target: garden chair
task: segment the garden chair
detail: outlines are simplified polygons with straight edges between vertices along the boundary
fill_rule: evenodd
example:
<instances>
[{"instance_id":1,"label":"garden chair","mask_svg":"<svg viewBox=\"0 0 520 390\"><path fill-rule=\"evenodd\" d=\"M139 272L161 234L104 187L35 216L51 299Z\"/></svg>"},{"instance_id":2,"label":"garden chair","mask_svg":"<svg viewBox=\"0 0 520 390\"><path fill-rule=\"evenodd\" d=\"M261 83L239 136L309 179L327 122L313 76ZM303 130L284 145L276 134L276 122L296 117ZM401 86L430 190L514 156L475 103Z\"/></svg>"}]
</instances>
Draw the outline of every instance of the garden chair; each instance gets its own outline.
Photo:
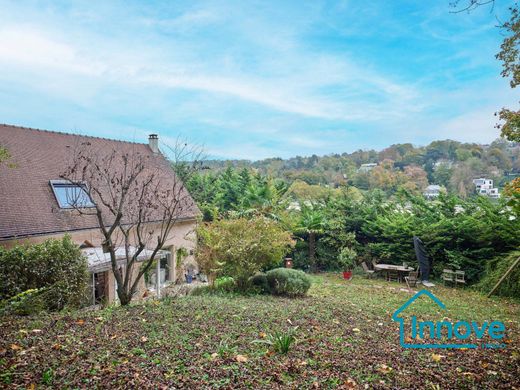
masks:
<instances>
[{"instance_id":1,"label":"garden chair","mask_svg":"<svg viewBox=\"0 0 520 390\"><path fill-rule=\"evenodd\" d=\"M372 266L373 271L374 269L374 274L377 278L377 276L381 276L382 275L381 270L380 271L377 267L377 262L374 260L372 260L371 262Z\"/></svg>"},{"instance_id":2,"label":"garden chair","mask_svg":"<svg viewBox=\"0 0 520 390\"><path fill-rule=\"evenodd\" d=\"M370 270L367 265L366 262L363 261L361 264L366 274L369 279L373 277L375 273L375 271L374 270Z\"/></svg>"},{"instance_id":3,"label":"garden chair","mask_svg":"<svg viewBox=\"0 0 520 390\"><path fill-rule=\"evenodd\" d=\"M408 287L409 288L416 287L418 280L419 269L415 271L411 271L408 275L409 276L405 276L405 280Z\"/></svg>"},{"instance_id":4,"label":"garden chair","mask_svg":"<svg viewBox=\"0 0 520 390\"><path fill-rule=\"evenodd\" d=\"M447 269L443 269L443 273L442 278L445 285L446 285L451 282L451 283L455 282L455 273L451 270Z\"/></svg>"},{"instance_id":5,"label":"garden chair","mask_svg":"<svg viewBox=\"0 0 520 390\"><path fill-rule=\"evenodd\" d=\"M401 280L400 275L398 271L393 269L389 269L387 273L387 281L391 281L400 282Z\"/></svg>"},{"instance_id":6,"label":"garden chair","mask_svg":"<svg viewBox=\"0 0 520 390\"><path fill-rule=\"evenodd\" d=\"M455 274L455 284L460 284L464 285L466 284L465 277L465 272L463 271L455 271L454 276Z\"/></svg>"}]
</instances>

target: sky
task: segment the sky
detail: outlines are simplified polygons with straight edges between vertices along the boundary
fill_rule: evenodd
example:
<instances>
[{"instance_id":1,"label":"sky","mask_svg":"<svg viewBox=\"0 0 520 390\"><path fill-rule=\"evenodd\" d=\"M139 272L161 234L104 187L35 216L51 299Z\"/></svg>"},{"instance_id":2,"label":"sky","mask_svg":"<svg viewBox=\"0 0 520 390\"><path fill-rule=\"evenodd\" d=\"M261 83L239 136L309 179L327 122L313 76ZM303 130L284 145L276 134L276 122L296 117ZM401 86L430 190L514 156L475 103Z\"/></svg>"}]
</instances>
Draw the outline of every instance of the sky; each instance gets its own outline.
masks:
<instances>
[{"instance_id":1,"label":"sky","mask_svg":"<svg viewBox=\"0 0 520 390\"><path fill-rule=\"evenodd\" d=\"M500 75L501 65L495 58L502 39L496 17L507 18L506 2L499 2L493 10L484 6L471 13L451 13L450 0L424 1L170 1L0 1L0 123L142 142L146 142L149 133L158 133L162 143L170 143L179 136L204 147L210 158L256 159L350 152L359 149L381 149L397 142L424 145L436 139L454 139L466 142L488 143L497 137L495 112L504 106L517 107L519 96Z\"/></svg>"}]
</instances>

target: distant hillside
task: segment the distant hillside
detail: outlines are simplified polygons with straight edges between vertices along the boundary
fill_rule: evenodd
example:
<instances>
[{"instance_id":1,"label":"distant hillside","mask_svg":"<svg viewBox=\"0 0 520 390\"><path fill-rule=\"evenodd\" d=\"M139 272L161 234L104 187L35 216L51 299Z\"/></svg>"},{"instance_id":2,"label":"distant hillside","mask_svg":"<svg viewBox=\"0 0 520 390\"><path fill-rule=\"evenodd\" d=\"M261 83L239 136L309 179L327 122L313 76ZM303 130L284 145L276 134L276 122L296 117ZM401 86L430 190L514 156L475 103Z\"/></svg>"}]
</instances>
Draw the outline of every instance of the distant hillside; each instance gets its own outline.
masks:
<instances>
[{"instance_id":1,"label":"distant hillside","mask_svg":"<svg viewBox=\"0 0 520 390\"><path fill-rule=\"evenodd\" d=\"M352 153L333 154L324 156L313 155L306 157L297 156L288 159L272 158L257 161L239 160L212 160L205 163L213 171L219 171L231 166L237 168L253 168L262 174L281 179L289 183L300 180L310 184L316 184L332 186L351 185L361 189L379 188L389 192L404 184L411 189L421 190L429 184L436 184L446 187L449 191L464 196L474 191L473 179L483 177L493 179L499 188L512 178L520 175L520 144L509 142L503 139L497 139L489 145L466 143L450 140L435 141L426 146L415 146L409 143L392 145L380 151L372 150L359 150ZM362 164L372 164L367 167Z\"/></svg>"}]
</instances>

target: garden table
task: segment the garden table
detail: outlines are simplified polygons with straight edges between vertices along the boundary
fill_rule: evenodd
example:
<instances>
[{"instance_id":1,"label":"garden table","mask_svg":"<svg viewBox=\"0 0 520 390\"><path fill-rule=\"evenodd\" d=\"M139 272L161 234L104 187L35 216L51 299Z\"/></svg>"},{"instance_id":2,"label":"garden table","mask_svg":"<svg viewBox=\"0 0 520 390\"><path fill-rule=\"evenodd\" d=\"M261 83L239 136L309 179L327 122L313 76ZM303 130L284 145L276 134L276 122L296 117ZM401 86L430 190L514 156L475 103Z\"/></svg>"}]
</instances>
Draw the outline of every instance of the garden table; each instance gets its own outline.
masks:
<instances>
[{"instance_id":1,"label":"garden table","mask_svg":"<svg viewBox=\"0 0 520 390\"><path fill-rule=\"evenodd\" d=\"M399 275L399 280L401 283L403 279L402 276L404 273L408 273L415 270L414 269L413 267L405 267L400 265L384 264L375 264L374 266L375 270L378 270L385 271L388 280L389 272L392 271L390 270L397 271Z\"/></svg>"}]
</instances>

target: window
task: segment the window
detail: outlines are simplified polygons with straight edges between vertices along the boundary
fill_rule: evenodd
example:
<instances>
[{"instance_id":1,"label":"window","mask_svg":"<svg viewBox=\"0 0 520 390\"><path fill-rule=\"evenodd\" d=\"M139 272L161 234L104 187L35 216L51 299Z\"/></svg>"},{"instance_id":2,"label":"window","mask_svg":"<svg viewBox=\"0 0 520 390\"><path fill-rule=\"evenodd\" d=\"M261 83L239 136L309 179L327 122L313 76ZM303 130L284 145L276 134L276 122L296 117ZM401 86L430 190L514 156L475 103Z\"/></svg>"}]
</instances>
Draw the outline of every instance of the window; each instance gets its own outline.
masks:
<instances>
[{"instance_id":1,"label":"window","mask_svg":"<svg viewBox=\"0 0 520 390\"><path fill-rule=\"evenodd\" d=\"M92 201L86 191L84 185L74 184L68 181L62 180L51 180L50 183L60 208L80 208L93 207L94 205Z\"/></svg>"}]
</instances>

